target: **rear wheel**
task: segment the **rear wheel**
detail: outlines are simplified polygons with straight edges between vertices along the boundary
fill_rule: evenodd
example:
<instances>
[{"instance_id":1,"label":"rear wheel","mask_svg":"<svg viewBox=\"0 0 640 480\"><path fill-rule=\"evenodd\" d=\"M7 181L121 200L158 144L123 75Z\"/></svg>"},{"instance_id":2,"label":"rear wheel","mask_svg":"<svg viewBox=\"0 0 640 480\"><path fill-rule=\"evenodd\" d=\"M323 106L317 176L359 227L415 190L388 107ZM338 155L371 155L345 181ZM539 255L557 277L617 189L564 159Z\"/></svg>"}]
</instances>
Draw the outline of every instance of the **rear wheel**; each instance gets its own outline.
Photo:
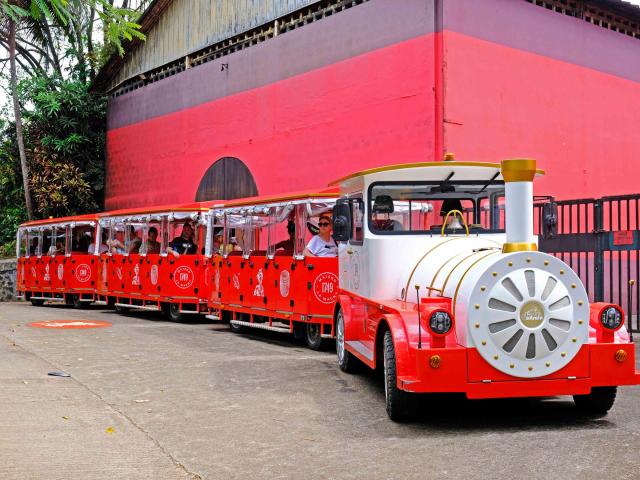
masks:
<instances>
[{"instance_id":1,"label":"rear wheel","mask_svg":"<svg viewBox=\"0 0 640 480\"><path fill-rule=\"evenodd\" d=\"M176 322L181 322L185 319L183 315L180 311L180 304L172 303L169 306L169 317L171 321Z\"/></svg>"},{"instance_id":2,"label":"rear wheel","mask_svg":"<svg viewBox=\"0 0 640 480\"><path fill-rule=\"evenodd\" d=\"M579 411L589 414L602 415L606 414L611 408L615 402L617 391L617 387L594 387L590 394L573 396L575 404Z\"/></svg>"},{"instance_id":3,"label":"rear wheel","mask_svg":"<svg viewBox=\"0 0 640 480\"><path fill-rule=\"evenodd\" d=\"M39 299L35 299L31 298L30 301L33 306L41 306L44 304L45 300Z\"/></svg>"},{"instance_id":4,"label":"rear wheel","mask_svg":"<svg viewBox=\"0 0 640 480\"><path fill-rule=\"evenodd\" d=\"M65 294L65 304L68 306L74 306L74 299L75 295L71 294L67 294L66 296Z\"/></svg>"},{"instance_id":5,"label":"rear wheel","mask_svg":"<svg viewBox=\"0 0 640 480\"><path fill-rule=\"evenodd\" d=\"M322 330L322 325L315 323L308 323L306 331L306 342L308 347L313 350L317 351L321 349L323 345Z\"/></svg>"},{"instance_id":6,"label":"rear wheel","mask_svg":"<svg viewBox=\"0 0 640 480\"><path fill-rule=\"evenodd\" d=\"M84 309L88 308L90 302L85 302L81 301L81 295L77 294L79 295L74 295L73 302L74 307L77 309Z\"/></svg>"},{"instance_id":7,"label":"rear wheel","mask_svg":"<svg viewBox=\"0 0 640 480\"><path fill-rule=\"evenodd\" d=\"M122 306L118 305L115 305L115 311L119 314L125 314L129 312L129 308L127 307Z\"/></svg>"},{"instance_id":8,"label":"rear wheel","mask_svg":"<svg viewBox=\"0 0 640 480\"><path fill-rule=\"evenodd\" d=\"M336 353L337 351L338 364L341 370L347 373L354 373L357 371L358 361L353 355L346 350L345 345L345 333L344 316L341 308L338 312L336 322Z\"/></svg>"},{"instance_id":9,"label":"rear wheel","mask_svg":"<svg viewBox=\"0 0 640 480\"><path fill-rule=\"evenodd\" d=\"M242 333L244 329L244 327L240 325L237 325L233 323L233 316L230 316L229 326L230 330L234 333ZM241 314L236 316L238 320L239 319L242 320L243 318Z\"/></svg>"},{"instance_id":10,"label":"rear wheel","mask_svg":"<svg viewBox=\"0 0 640 480\"><path fill-rule=\"evenodd\" d=\"M385 401L387 414L391 420L397 422L405 420L409 417L409 394L397 388L397 377L395 349L391 332L387 331L384 335L383 346Z\"/></svg>"}]
</instances>

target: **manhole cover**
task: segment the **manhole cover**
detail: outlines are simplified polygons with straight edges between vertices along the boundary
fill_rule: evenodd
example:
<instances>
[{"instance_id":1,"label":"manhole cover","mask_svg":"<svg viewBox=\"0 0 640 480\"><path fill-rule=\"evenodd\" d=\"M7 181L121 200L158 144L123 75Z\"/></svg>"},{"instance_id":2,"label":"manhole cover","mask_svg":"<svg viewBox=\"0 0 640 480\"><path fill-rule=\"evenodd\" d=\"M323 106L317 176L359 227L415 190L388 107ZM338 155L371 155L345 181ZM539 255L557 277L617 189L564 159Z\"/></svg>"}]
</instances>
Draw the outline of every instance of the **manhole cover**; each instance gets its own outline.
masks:
<instances>
[{"instance_id":1,"label":"manhole cover","mask_svg":"<svg viewBox=\"0 0 640 480\"><path fill-rule=\"evenodd\" d=\"M54 321L37 322L31 323L30 326L38 328L61 329L69 329L92 328L108 327L112 325L111 323L102 321L80 320L52 320Z\"/></svg>"}]
</instances>

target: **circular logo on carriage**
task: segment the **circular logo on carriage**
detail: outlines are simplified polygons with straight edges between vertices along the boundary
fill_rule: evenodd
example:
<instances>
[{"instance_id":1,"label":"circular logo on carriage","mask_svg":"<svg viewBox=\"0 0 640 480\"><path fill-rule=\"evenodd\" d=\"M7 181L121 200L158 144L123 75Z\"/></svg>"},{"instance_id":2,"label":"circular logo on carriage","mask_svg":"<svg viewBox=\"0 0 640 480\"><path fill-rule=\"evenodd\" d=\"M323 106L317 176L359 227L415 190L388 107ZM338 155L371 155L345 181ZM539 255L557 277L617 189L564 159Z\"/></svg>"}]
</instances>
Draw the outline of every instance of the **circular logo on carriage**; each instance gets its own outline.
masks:
<instances>
[{"instance_id":1,"label":"circular logo on carriage","mask_svg":"<svg viewBox=\"0 0 640 480\"><path fill-rule=\"evenodd\" d=\"M322 303L331 303L336 300L338 289L338 278L334 273L326 272L319 275L314 282L314 293L316 298Z\"/></svg>"},{"instance_id":2,"label":"circular logo on carriage","mask_svg":"<svg viewBox=\"0 0 640 480\"><path fill-rule=\"evenodd\" d=\"M152 285L156 285L158 281L159 274L158 267L157 265L152 265L150 272L150 278Z\"/></svg>"},{"instance_id":3,"label":"circular logo on carriage","mask_svg":"<svg viewBox=\"0 0 640 480\"><path fill-rule=\"evenodd\" d=\"M64 275L64 266L63 264L59 264L57 268L57 276L59 280L62 280Z\"/></svg>"},{"instance_id":4,"label":"circular logo on carriage","mask_svg":"<svg viewBox=\"0 0 640 480\"><path fill-rule=\"evenodd\" d=\"M282 297L288 297L290 290L290 274L288 270L283 270L280 275L279 283L279 287L280 293Z\"/></svg>"},{"instance_id":5,"label":"circular logo on carriage","mask_svg":"<svg viewBox=\"0 0 640 480\"><path fill-rule=\"evenodd\" d=\"M90 280L91 274L91 269L89 265L87 264L80 264L76 269L75 275L78 281L82 283L84 283Z\"/></svg>"},{"instance_id":6,"label":"circular logo on carriage","mask_svg":"<svg viewBox=\"0 0 640 480\"><path fill-rule=\"evenodd\" d=\"M185 289L189 288L193 284L194 280L194 274L190 267L186 266L180 266L175 270L174 275L174 282L178 288Z\"/></svg>"}]
</instances>

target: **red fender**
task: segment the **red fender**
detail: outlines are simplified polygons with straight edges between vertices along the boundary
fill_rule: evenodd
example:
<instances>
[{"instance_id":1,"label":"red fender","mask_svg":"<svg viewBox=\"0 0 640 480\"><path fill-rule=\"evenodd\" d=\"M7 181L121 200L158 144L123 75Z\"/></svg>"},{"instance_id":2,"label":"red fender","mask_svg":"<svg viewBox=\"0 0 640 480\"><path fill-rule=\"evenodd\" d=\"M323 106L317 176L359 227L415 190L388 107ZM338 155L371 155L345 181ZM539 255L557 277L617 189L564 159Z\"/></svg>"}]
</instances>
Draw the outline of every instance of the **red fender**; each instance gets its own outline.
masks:
<instances>
[{"instance_id":1,"label":"red fender","mask_svg":"<svg viewBox=\"0 0 640 480\"><path fill-rule=\"evenodd\" d=\"M384 321L387 324L392 336L393 340L396 357L396 367L398 379L399 378L413 373L412 363L410 360L409 343L405 326L400 314L387 313L382 316L382 320L378 324L376 330L376 345L383 340L384 333L381 329ZM374 352L374 368L377 364L377 347Z\"/></svg>"}]
</instances>

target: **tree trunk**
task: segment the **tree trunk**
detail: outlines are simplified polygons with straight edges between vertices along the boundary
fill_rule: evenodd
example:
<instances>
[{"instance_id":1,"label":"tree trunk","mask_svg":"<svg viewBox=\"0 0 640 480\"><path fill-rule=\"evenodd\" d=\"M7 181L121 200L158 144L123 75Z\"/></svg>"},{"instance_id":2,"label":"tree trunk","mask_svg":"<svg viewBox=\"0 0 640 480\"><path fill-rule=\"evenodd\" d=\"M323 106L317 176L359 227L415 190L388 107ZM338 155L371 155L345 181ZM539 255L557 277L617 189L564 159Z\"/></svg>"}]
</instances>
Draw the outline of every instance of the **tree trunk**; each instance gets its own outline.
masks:
<instances>
[{"instance_id":1,"label":"tree trunk","mask_svg":"<svg viewBox=\"0 0 640 480\"><path fill-rule=\"evenodd\" d=\"M10 19L9 46L10 68L10 80L16 127L16 133L19 151L20 160L22 172L26 208L29 221L34 218L29 185L29 172L24 145L22 121L17 89L16 51L16 26L14 21Z\"/></svg>"}]
</instances>

